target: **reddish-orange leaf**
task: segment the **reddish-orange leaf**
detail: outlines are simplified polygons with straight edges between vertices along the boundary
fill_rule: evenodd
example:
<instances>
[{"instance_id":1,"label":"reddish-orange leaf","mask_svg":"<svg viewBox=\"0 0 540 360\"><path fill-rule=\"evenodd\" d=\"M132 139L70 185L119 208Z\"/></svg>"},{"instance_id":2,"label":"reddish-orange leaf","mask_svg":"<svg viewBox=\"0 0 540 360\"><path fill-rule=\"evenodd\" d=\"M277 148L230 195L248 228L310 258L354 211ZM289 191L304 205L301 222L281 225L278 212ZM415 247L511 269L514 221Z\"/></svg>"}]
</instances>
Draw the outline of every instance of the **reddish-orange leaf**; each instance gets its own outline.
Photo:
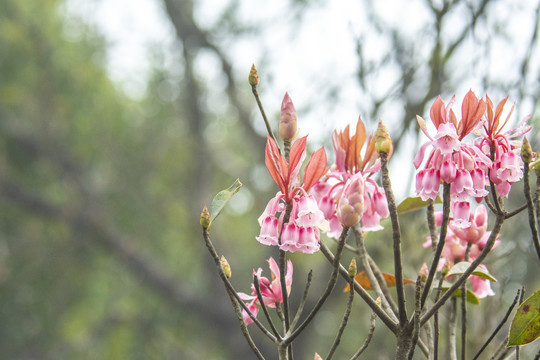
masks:
<instances>
[{"instance_id":1,"label":"reddish-orange leaf","mask_svg":"<svg viewBox=\"0 0 540 360\"><path fill-rule=\"evenodd\" d=\"M265 163L268 170L271 176L284 194L286 193L286 187L284 181L284 170L287 171L287 166L285 161L279 152L277 145L273 139L268 135L265 151Z\"/></svg>"},{"instance_id":2,"label":"reddish-orange leaf","mask_svg":"<svg viewBox=\"0 0 540 360\"><path fill-rule=\"evenodd\" d=\"M304 136L304 137L297 139L292 145L289 155L289 176L294 170L302 159L302 156L305 150L307 136Z\"/></svg>"},{"instance_id":3,"label":"reddish-orange leaf","mask_svg":"<svg viewBox=\"0 0 540 360\"><path fill-rule=\"evenodd\" d=\"M326 167L327 163L327 159L325 151L323 147L312 154L308 163L306 166L303 179L303 185L306 192L326 173L327 169Z\"/></svg>"},{"instance_id":4,"label":"reddish-orange leaf","mask_svg":"<svg viewBox=\"0 0 540 360\"><path fill-rule=\"evenodd\" d=\"M366 139L366 130L363 122L359 116L356 128L356 149L357 157L356 162L357 166L358 164L361 159L360 153Z\"/></svg>"},{"instance_id":5,"label":"reddish-orange leaf","mask_svg":"<svg viewBox=\"0 0 540 360\"><path fill-rule=\"evenodd\" d=\"M363 288L367 290L371 290L372 286L367 275L365 271L360 271L355 277L355 281L359 283ZM394 275L387 273L383 272L382 274L388 287L394 287L396 284L396 280ZM404 284L415 284L415 281L408 279L403 279ZM345 293L350 290L349 283L344 290Z\"/></svg>"}]
</instances>

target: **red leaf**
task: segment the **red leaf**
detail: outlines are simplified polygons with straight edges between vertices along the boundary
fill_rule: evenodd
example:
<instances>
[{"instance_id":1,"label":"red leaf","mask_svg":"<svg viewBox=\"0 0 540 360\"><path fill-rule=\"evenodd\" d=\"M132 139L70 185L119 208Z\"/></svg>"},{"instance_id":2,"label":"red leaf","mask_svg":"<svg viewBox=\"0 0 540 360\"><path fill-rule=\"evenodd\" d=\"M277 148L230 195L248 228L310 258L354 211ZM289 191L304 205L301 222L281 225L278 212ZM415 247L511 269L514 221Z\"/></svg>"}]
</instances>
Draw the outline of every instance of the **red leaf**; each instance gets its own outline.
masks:
<instances>
[{"instance_id":1,"label":"red leaf","mask_svg":"<svg viewBox=\"0 0 540 360\"><path fill-rule=\"evenodd\" d=\"M327 170L326 168L327 160L325 151L323 147L312 154L308 163L306 166L303 179L303 185L306 192L316 183Z\"/></svg>"},{"instance_id":2,"label":"red leaf","mask_svg":"<svg viewBox=\"0 0 540 360\"><path fill-rule=\"evenodd\" d=\"M307 135L303 137L296 140L292 145L289 155L289 164L288 168L289 170L289 174L288 174L290 177L290 173L294 171L300 161L301 161L303 153L304 153L306 145Z\"/></svg>"},{"instance_id":3,"label":"red leaf","mask_svg":"<svg viewBox=\"0 0 540 360\"><path fill-rule=\"evenodd\" d=\"M265 163L268 170L271 176L284 194L286 194L286 189L283 170L287 170L286 162L285 161L279 152L277 145L273 139L268 135L265 151Z\"/></svg>"},{"instance_id":4,"label":"red leaf","mask_svg":"<svg viewBox=\"0 0 540 360\"><path fill-rule=\"evenodd\" d=\"M359 283L365 290L372 290L372 285L365 271L360 271L355 277L355 281ZM396 286L396 280L394 275L384 272L382 274L387 286L392 287ZM412 284L410 285L415 284L415 281L403 278L404 285ZM344 290L345 293L350 290L349 283Z\"/></svg>"}]
</instances>

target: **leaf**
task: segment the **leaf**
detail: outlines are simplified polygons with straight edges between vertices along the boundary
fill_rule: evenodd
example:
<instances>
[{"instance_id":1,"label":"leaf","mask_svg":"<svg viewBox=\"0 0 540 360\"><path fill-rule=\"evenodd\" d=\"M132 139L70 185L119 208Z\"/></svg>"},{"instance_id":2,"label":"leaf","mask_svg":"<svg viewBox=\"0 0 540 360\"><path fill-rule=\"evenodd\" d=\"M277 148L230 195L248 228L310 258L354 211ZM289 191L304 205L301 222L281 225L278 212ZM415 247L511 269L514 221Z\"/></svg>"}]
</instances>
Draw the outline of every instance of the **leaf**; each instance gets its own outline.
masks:
<instances>
[{"instance_id":1,"label":"leaf","mask_svg":"<svg viewBox=\"0 0 540 360\"><path fill-rule=\"evenodd\" d=\"M507 347L527 344L537 339L540 335L540 290L537 290L534 294L524 301L519 307L511 323Z\"/></svg>"},{"instance_id":2,"label":"leaf","mask_svg":"<svg viewBox=\"0 0 540 360\"><path fill-rule=\"evenodd\" d=\"M469 289L467 289L466 300L467 302L475 305L479 305L480 304L480 300L479 299L473 291ZM447 281L443 281L443 283L440 289L447 290L453 285ZM453 294L454 297L461 297L461 288L458 288Z\"/></svg>"},{"instance_id":3,"label":"leaf","mask_svg":"<svg viewBox=\"0 0 540 360\"><path fill-rule=\"evenodd\" d=\"M364 289L368 290L372 290L372 286L367 275L365 271L360 271L355 277L355 281L359 283ZM387 273L383 272L382 274L388 287L394 287L396 284L396 280L394 275ZM403 279L404 284L415 284L415 281L408 279ZM350 290L349 283L344 290L345 293Z\"/></svg>"},{"instance_id":4,"label":"leaf","mask_svg":"<svg viewBox=\"0 0 540 360\"><path fill-rule=\"evenodd\" d=\"M327 159L325 151L323 147L312 154L308 163L306 166L303 179L303 185L306 192L322 177L327 170L326 166L327 164Z\"/></svg>"},{"instance_id":5,"label":"leaf","mask_svg":"<svg viewBox=\"0 0 540 360\"><path fill-rule=\"evenodd\" d=\"M242 185L238 178L229 188L228 188L219 192L212 201L210 208L210 221L208 227L209 228L215 219L230 200L234 194L238 192Z\"/></svg>"},{"instance_id":6,"label":"leaf","mask_svg":"<svg viewBox=\"0 0 540 360\"><path fill-rule=\"evenodd\" d=\"M286 185L284 182L287 170L287 166L285 161L280 153L276 143L270 136L268 136L265 151L265 164L271 176L284 194L286 193Z\"/></svg>"},{"instance_id":7,"label":"leaf","mask_svg":"<svg viewBox=\"0 0 540 360\"><path fill-rule=\"evenodd\" d=\"M463 274L471 264L468 262L461 262L456 264L451 268L447 274L447 276L461 274ZM472 275L474 275L490 281L495 282L497 281L493 276L486 271L478 267L473 271Z\"/></svg>"},{"instance_id":8,"label":"leaf","mask_svg":"<svg viewBox=\"0 0 540 360\"><path fill-rule=\"evenodd\" d=\"M399 204L397 208L398 214L403 214L421 209L430 205L428 200L425 201L420 198L422 197L407 197ZM442 203L442 199L438 195L434 202L436 204Z\"/></svg>"}]
</instances>

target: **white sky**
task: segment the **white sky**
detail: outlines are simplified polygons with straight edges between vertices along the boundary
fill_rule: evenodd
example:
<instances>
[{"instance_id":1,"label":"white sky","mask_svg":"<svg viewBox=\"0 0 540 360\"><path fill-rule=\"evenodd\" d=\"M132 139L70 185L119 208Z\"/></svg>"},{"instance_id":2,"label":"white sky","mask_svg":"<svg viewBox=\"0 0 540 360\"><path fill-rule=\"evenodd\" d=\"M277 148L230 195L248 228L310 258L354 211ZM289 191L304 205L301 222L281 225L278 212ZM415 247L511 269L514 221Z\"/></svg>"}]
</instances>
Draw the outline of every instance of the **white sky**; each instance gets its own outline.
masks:
<instances>
[{"instance_id":1,"label":"white sky","mask_svg":"<svg viewBox=\"0 0 540 360\"><path fill-rule=\"evenodd\" d=\"M302 26L295 26L294 18L288 12L290 1L274 0L270 1L242 1L239 10L240 17L260 26L261 38L244 37L232 42L226 50L240 79L246 78L251 64L255 62L261 76L260 90L268 113L278 111L284 92L289 92L299 113L300 128L303 133L310 132L310 139L320 142L329 136L329 130L354 122L361 114L368 126L368 131L372 130L378 119L367 119L366 96L360 92L356 77L357 65L355 38L365 36L364 50L372 60L380 58L389 45L369 27L362 1L335 0L309 6ZM157 47L175 49L175 33L165 16L161 0L68 0L67 14L76 14L88 23L95 24L106 37L109 47L107 61L111 77L129 94L136 97L144 94L152 50ZM388 24L403 24L401 34L407 37L416 36L428 17L422 1L416 0L405 1L391 0L374 2ZM510 6L497 5L491 15L514 34L517 42L525 41L523 34L530 34L533 25L531 11L535 6L531 0ZM467 49L463 56L478 56L478 68L488 67L501 76L508 76L517 70L512 63L514 57L507 47L495 44L490 56L498 61L485 61L475 48ZM202 27L211 26L229 1L220 0L200 0L196 2L196 17ZM382 93L395 76L390 66L384 74L379 74L372 85L375 93ZM455 90L458 100L472 87L480 97L485 89L478 89L480 79L471 79ZM210 77L218 74L213 57L202 55L201 60ZM446 25L449 36L454 36L453 31L462 19L463 14L457 11ZM395 106L381 110L381 115L387 124L397 117ZM335 103L326 102L325 89L338 88L338 96ZM403 193L406 183L396 183L397 191ZM172 53L166 62L173 66L175 58ZM418 50L422 51L422 39L418 39ZM301 111L311 105L311 111L306 114ZM488 39L491 34L474 34ZM457 67L457 73L471 71ZM409 147L416 148L416 144L409 143ZM284 17L286 22L276 21Z\"/></svg>"}]
</instances>

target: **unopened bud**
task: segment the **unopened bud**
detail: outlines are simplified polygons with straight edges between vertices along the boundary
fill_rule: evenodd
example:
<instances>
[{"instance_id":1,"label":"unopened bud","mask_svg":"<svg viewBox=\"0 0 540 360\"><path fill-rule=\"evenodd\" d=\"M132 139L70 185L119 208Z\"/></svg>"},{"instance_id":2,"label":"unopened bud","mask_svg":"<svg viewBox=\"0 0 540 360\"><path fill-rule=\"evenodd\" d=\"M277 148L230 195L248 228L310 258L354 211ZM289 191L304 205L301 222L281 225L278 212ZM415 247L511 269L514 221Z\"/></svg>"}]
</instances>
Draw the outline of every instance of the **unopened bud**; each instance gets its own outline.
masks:
<instances>
[{"instance_id":1,"label":"unopened bud","mask_svg":"<svg viewBox=\"0 0 540 360\"><path fill-rule=\"evenodd\" d=\"M259 77L258 72L254 64L253 63L248 77L248 81L251 86L257 86L259 83Z\"/></svg>"},{"instance_id":2,"label":"unopened bud","mask_svg":"<svg viewBox=\"0 0 540 360\"><path fill-rule=\"evenodd\" d=\"M376 301L377 306L381 307L382 301L381 302L381 297L379 297L381 296L377 297L375 301Z\"/></svg>"},{"instance_id":3,"label":"unopened bud","mask_svg":"<svg viewBox=\"0 0 540 360\"><path fill-rule=\"evenodd\" d=\"M348 268L348 274L350 278L354 278L356 276L357 272L357 266L355 258L352 258L352 259Z\"/></svg>"},{"instance_id":4,"label":"unopened bud","mask_svg":"<svg viewBox=\"0 0 540 360\"><path fill-rule=\"evenodd\" d=\"M210 215L209 211L206 206L204 206L200 218L200 223L203 228L206 229L209 227L210 223Z\"/></svg>"},{"instance_id":5,"label":"unopened bud","mask_svg":"<svg viewBox=\"0 0 540 360\"><path fill-rule=\"evenodd\" d=\"M323 360L323 358L317 353L315 353L314 360Z\"/></svg>"},{"instance_id":6,"label":"unopened bud","mask_svg":"<svg viewBox=\"0 0 540 360\"><path fill-rule=\"evenodd\" d=\"M296 138L298 133L297 124L297 114L293 103L287 92L283 99L281 107L281 111L279 123L279 135L281 139L285 142L292 142Z\"/></svg>"},{"instance_id":7,"label":"unopened bud","mask_svg":"<svg viewBox=\"0 0 540 360\"><path fill-rule=\"evenodd\" d=\"M360 220L364 211L364 181L362 173L360 172L348 179L344 187L340 198L337 207L336 215L343 226L352 227L356 225Z\"/></svg>"},{"instance_id":8,"label":"unopened bud","mask_svg":"<svg viewBox=\"0 0 540 360\"><path fill-rule=\"evenodd\" d=\"M388 154L388 158L392 154L393 148L392 142L388 131L382 120L379 120L378 127L375 133L375 148L378 154L384 153Z\"/></svg>"},{"instance_id":9,"label":"unopened bud","mask_svg":"<svg viewBox=\"0 0 540 360\"><path fill-rule=\"evenodd\" d=\"M442 275L446 277L446 275L449 271L451 267L449 262L447 261L446 261L443 266L441 270Z\"/></svg>"},{"instance_id":10,"label":"unopened bud","mask_svg":"<svg viewBox=\"0 0 540 360\"><path fill-rule=\"evenodd\" d=\"M531 162L533 158L533 154L531 146L527 138L528 137L524 137L522 144L521 153L521 157L524 163L529 163Z\"/></svg>"},{"instance_id":11,"label":"unopened bud","mask_svg":"<svg viewBox=\"0 0 540 360\"><path fill-rule=\"evenodd\" d=\"M540 177L540 160L538 152L536 156L537 159L531 165L530 163L530 168L534 169L535 172L537 177Z\"/></svg>"},{"instance_id":12,"label":"unopened bud","mask_svg":"<svg viewBox=\"0 0 540 360\"><path fill-rule=\"evenodd\" d=\"M422 282L425 283L427 280L429 272L429 270L426 263L423 263L423 264L420 270L419 275Z\"/></svg>"},{"instance_id":13,"label":"unopened bud","mask_svg":"<svg viewBox=\"0 0 540 360\"><path fill-rule=\"evenodd\" d=\"M225 257L224 258L223 254L220 260L221 267L225 275L228 279L230 279L232 274L230 265L229 264Z\"/></svg>"}]
</instances>

